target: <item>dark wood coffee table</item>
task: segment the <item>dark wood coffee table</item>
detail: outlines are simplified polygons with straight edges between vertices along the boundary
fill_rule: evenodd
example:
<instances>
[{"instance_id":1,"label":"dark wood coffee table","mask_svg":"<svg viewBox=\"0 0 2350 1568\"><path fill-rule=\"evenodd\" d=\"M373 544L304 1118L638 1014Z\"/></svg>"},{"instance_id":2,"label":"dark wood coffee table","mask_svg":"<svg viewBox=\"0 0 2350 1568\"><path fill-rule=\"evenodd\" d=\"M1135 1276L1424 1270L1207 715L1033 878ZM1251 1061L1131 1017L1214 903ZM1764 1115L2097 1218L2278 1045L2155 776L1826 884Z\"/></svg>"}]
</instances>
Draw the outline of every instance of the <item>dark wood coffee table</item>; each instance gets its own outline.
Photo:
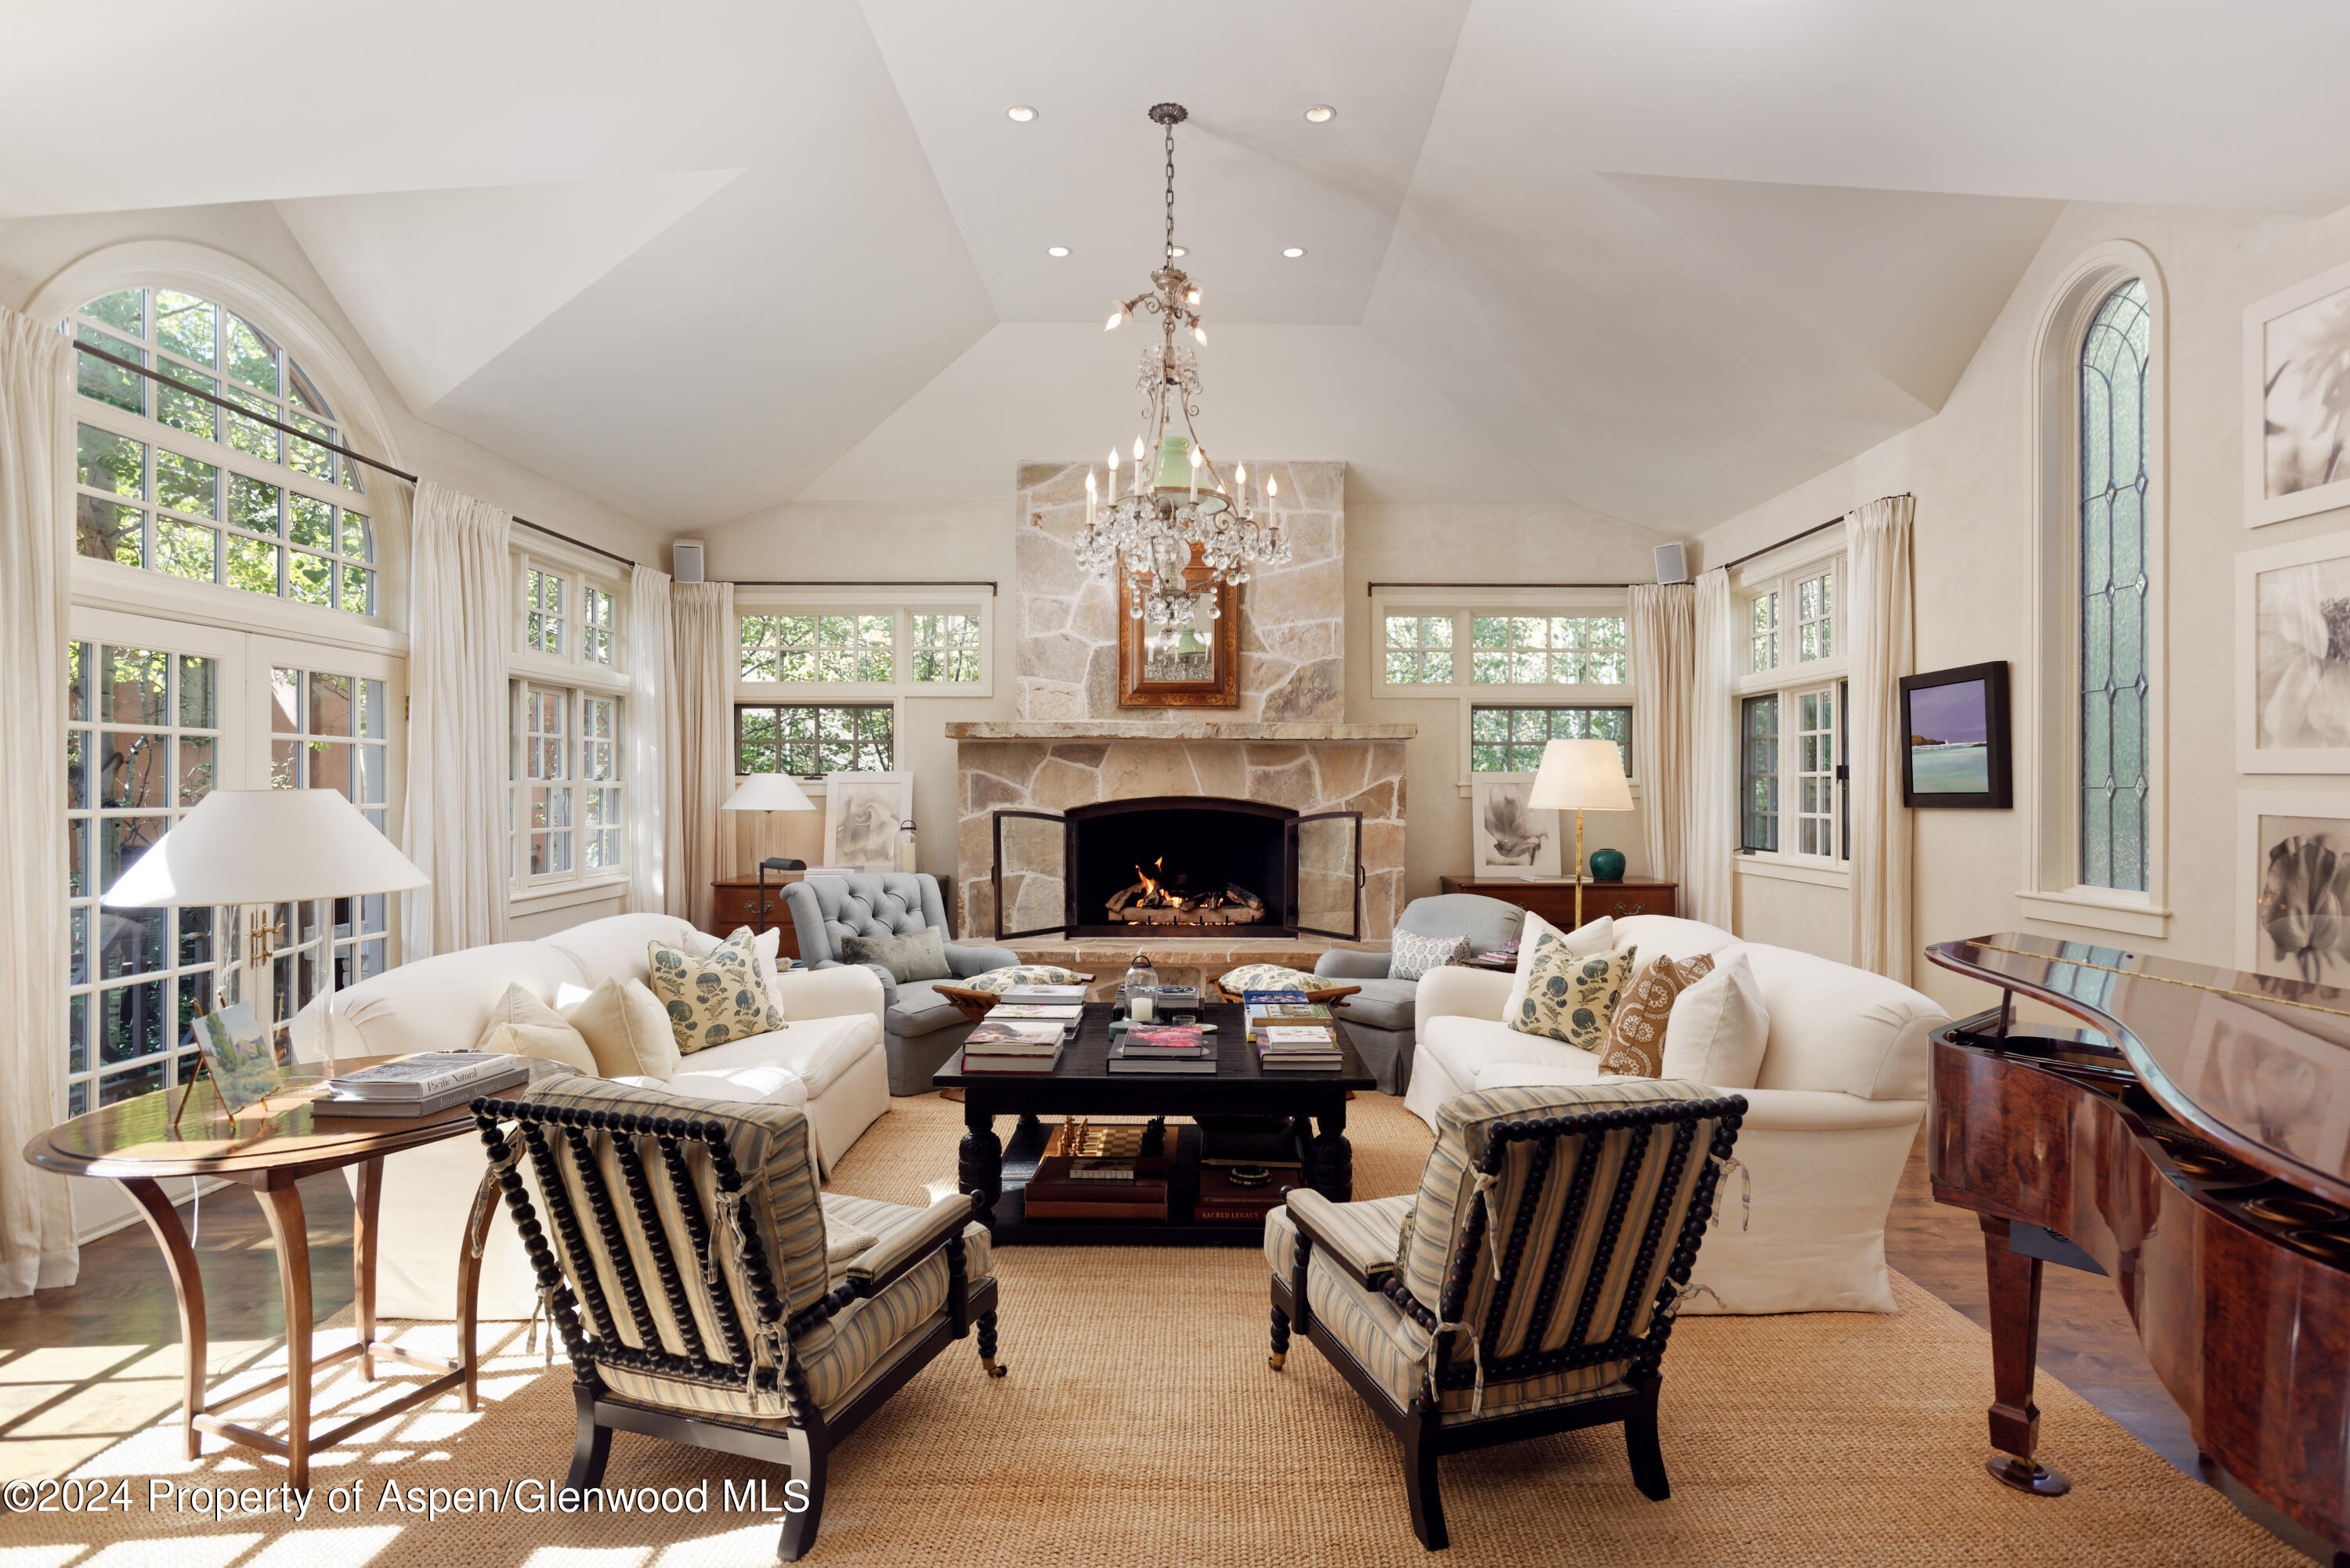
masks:
<instances>
[{"instance_id":1,"label":"dark wood coffee table","mask_svg":"<svg viewBox=\"0 0 2350 1568\"><path fill-rule=\"evenodd\" d=\"M1027 1219L1022 1187L1041 1156L1047 1133L1039 1117L1069 1116L1285 1116L1299 1119L1303 1149L1303 1183L1342 1203L1352 1198L1352 1149L1345 1133L1347 1095L1378 1086L1340 1030L1342 1065L1315 1072L1263 1072L1253 1046L1243 1039L1244 1017L1240 1006L1211 1003L1202 1009L1203 1020L1217 1023L1218 1067L1214 1074L1111 1074L1107 1070L1113 1004L1087 1002L1077 1034L1049 1075L964 1074L960 1050L933 1077L935 1086L962 1090L967 1130L960 1148L959 1186L980 1199L995 1243L1260 1245L1262 1224L1192 1220L1200 1131L1195 1126L1167 1129L1178 1141L1179 1156L1168 1220ZM998 1138L993 1123L1003 1114L1018 1117L1010 1148Z\"/></svg>"}]
</instances>

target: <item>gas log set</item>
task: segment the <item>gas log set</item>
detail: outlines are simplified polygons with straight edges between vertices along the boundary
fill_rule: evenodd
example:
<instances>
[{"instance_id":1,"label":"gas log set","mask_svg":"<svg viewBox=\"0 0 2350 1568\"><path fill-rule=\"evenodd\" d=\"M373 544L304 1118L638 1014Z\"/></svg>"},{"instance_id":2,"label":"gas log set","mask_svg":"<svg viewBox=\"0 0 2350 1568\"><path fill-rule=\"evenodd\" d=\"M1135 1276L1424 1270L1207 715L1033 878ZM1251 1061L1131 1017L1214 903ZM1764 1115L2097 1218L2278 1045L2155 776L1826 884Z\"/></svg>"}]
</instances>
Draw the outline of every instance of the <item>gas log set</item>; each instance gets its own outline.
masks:
<instances>
[{"instance_id":1,"label":"gas log set","mask_svg":"<svg viewBox=\"0 0 2350 1568\"><path fill-rule=\"evenodd\" d=\"M1134 868L1139 880L1108 898L1107 908L1109 919L1130 924L1211 926L1259 924L1267 919L1264 899L1240 884L1228 882L1214 891L1193 892L1179 876L1171 884L1165 878L1163 856L1147 872L1139 865Z\"/></svg>"}]
</instances>

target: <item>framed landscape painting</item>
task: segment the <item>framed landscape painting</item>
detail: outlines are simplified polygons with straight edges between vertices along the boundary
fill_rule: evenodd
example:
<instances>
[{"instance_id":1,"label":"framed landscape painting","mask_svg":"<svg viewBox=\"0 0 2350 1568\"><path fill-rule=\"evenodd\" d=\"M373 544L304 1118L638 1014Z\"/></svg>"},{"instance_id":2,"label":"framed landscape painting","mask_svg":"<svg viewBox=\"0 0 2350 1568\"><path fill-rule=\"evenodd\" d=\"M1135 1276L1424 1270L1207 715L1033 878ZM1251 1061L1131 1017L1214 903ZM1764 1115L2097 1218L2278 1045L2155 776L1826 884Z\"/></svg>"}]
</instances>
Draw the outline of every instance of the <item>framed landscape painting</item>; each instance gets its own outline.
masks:
<instances>
[{"instance_id":1,"label":"framed landscape painting","mask_svg":"<svg viewBox=\"0 0 2350 1568\"><path fill-rule=\"evenodd\" d=\"M1997 661L1905 677L1900 680L1900 721L1908 739L1903 756L1903 803L1913 807L2007 809L2012 805L2008 664Z\"/></svg>"},{"instance_id":2,"label":"framed landscape painting","mask_svg":"<svg viewBox=\"0 0 2350 1568\"><path fill-rule=\"evenodd\" d=\"M2244 328L2246 523L2257 526L2350 504L2350 265L2328 271L2246 308Z\"/></svg>"},{"instance_id":3,"label":"framed landscape painting","mask_svg":"<svg viewBox=\"0 0 2350 1568\"><path fill-rule=\"evenodd\" d=\"M2243 773L2350 773L2350 534L2335 534L2237 556L2237 766Z\"/></svg>"}]
</instances>

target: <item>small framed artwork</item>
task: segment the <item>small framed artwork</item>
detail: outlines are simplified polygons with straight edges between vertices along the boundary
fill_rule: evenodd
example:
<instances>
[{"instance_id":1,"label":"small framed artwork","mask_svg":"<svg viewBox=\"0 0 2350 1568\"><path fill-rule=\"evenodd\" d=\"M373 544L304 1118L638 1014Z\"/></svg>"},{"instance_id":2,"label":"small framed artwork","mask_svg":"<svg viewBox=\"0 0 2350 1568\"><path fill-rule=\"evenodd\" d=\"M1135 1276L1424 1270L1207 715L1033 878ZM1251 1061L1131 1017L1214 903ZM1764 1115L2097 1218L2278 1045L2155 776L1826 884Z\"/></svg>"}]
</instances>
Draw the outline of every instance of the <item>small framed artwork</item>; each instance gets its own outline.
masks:
<instances>
[{"instance_id":1,"label":"small framed artwork","mask_svg":"<svg viewBox=\"0 0 2350 1568\"><path fill-rule=\"evenodd\" d=\"M2258 526L2350 504L2350 265L2345 264L2247 307L2244 323L2246 525Z\"/></svg>"},{"instance_id":2,"label":"small framed artwork","mask_svg":"<svg viewBox=\"0 0 2350 1568\"><path fill-rule=\"evenodd\" d=\"M824 860L827 867L853 867L871 873L899 870L901 826L912 817L913 774L909 772L841 772L826 774Z\"/></svg>"},{"instance_id":3,"label":"small framed artwork","mask_svg":"<svg viewBox=\"0 0 2350 1568\"><path fill-rule=\"evenodd\" d=\"M284 1074L266 1030L257 1022L250 1005L241 1002L196 1016L191 1028L224 1111L233 1116L285 1088Z\"/></svg>"},{"instance_id":4,"label":"small framed artwork","mask_svg":"<svg viewBox=\"0 0 2350 1568\"><path fill-rule=\"evenodd\" d=\"M1527 805L1534 777L1532 774L1478 774L1472 775L1472 875L1532 879L1562 876L1560 812L1533 809Z\"/></svg>"},{"instance_id":5,"label":"small framed artwork","mask_svg":"<svg viewBox=\"0 0 2350 1568\"><path fill-rule=\"evenodd\" d=\"M2247 773L2350 773L2350 534L2336 534L2237 556L2237 748L2239 770Z\"/></svg>"},{"instance_id":6,"label":"small framed artwork","mask_svg":"<svg viewBox=\"0 0 2350 1568\"><path fill-rule=\"evenodd\" d=\"M1169 709L1238 707L1239 701L1239 588L1223 583L1191 595L1191 618L1174 627L1159 627L1149 618L1127 614L1131 586L1123 564L1118 576L1118 705L1122 708Z\"/></svg>"},{"instance_id":7,"label":"small framed artwork","mask_svg":"<svg viewBox=\"0 0 2350 1568\"><path fill-rule=\"evenodd\" d=\"M1999 660L1907 677L1900 680L1900 722L1908 739L1903 754L1903 804L1915 807L2009 809L2012 805L2008 664Z\"/></svg>"},{"instance_id":8,"label":"small framed artwork","mask_svg":"<svg viewBox=\"0 0 2350 1568\"><path fill-rule=\"evenodd\" d=\"M2237 968L2254 973L2339 987L2350 985L2350 794L2320 792L2240 793L2237 885Z\"/></svg>"}]
</instances>

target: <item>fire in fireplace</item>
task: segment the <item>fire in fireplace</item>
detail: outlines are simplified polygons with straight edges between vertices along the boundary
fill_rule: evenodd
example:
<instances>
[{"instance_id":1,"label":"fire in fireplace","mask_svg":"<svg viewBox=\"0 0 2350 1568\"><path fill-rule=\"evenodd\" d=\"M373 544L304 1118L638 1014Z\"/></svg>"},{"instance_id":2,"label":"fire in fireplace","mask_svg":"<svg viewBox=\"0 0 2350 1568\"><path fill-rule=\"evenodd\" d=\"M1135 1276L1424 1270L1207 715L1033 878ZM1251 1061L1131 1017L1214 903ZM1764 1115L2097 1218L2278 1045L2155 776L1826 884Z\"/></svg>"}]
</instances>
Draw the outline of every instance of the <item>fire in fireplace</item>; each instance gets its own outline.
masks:
<instances>
[{"instance_id":1,"label":"fire in fireplace","mask_svg":"<svg viewBox=\"0 0 2350 1568\"><path fill-rule=\"evenodd\" d=\"M1171 883L1166 878L1164 856L1155 857L1150 870L1136 866L1137 881L1111 897L1107 907L1110 919L1130 924L1158 926L1208 926L1251 925L1261 923L1267 918L1264 899L1239 883L1226 881L1220 888L1191 889L1185 877Z\"/></svg>"}]
</instances>

